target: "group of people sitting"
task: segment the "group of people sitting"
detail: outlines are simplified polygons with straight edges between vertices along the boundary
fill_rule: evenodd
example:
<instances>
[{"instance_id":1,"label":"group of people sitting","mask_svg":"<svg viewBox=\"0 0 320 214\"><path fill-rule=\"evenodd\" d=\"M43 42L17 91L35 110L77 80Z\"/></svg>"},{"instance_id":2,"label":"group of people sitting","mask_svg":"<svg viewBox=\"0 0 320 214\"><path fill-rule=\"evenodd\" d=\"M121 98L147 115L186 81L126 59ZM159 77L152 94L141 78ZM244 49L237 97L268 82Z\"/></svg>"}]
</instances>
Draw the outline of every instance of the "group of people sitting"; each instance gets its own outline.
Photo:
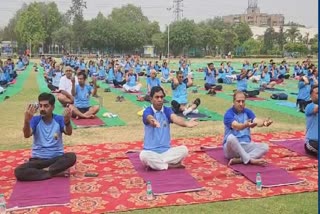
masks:
<instances>
[{"instance_id":1,"label":"group of people sitting","mask_svg":"<svg viewBox=\"0 0 320 214\"><path fill-rule=\"evenodd\" d=\"M39 105L29 104L26 110L24 120L23 133L26 138L33 136L32 154L29 161L19 166L15 169L15 175L18 180L23 181L32 181L48 179L60 175L76 163L76 153L65 153L63 147L63 134L72 135L71 117L74 109L69 106L65 107L64 115L57 115L53 114L55 103L55 98L53 94L47 93L41 93L38 98ZM143 149L140 153L140 159L143 164L152 169L157 170L165 170L172 168L184 167L182 162L188 155L188 150L187 146L171 147L170 123L185 127L192 128L200 124L194 119L187 121L182 117L179 116L169 107L164 106L164 99L166 95L162 87L156 86L150 90L151 104L143 113L142 121L144 125L144 132ZM258 127L269 127L273 122L270 118L262 119L257 118L253 111L245 107L246 96L244 92L240 91L236 91L233 96L233 106L226 110L223 122L225 131L222 144L225 157L229 160L229 164L241 164L264 165L268 163L262 156L269 151L268 144L264 143L253 142L251 138L251 129ZM312 102L306 106L306 132L305 149L307 153L316 156L318 155L318 88L315 84L310 91ZM77 77L79 82L83 81L83 73ZM37 111L41 114L36 116ZM74 85L72 90L76 91Z\"/></svg>"},{"instance_id":2,"label":"group of people sitting","mask_svg":"<svg viewBox=\"0 0 320 214\"><path fill-rule=\"evenodd\" d=\"M17 77L19 72L21 72L25 70L27 65L29 65L29 60L27 56L20 56L17 62L15 64L14 61L10 58L9 58L5 61L0 60L0 93L2 93L4 92L6 87L9 86L12 81Z\"/></svg>"}]
</instances>

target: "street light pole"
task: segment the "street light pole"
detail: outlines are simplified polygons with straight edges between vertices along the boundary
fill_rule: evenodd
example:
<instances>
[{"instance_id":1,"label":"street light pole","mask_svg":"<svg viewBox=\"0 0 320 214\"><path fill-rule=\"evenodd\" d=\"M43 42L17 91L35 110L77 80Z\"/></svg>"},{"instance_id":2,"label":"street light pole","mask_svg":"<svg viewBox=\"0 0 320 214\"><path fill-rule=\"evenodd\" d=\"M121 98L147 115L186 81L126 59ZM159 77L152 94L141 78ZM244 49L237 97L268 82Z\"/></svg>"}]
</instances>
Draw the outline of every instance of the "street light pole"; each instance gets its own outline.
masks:
<instances>
[{"instance_id":1,"label":"street light pole","mask_svg":"<svg viewBox=\"0 0 320 214\"><path fill-rule=\"evenodd\" d=\"M168 60L170 57L170 22L168 25L168 45L167 43L168 47Z\"/></svg>"}]
</instances>

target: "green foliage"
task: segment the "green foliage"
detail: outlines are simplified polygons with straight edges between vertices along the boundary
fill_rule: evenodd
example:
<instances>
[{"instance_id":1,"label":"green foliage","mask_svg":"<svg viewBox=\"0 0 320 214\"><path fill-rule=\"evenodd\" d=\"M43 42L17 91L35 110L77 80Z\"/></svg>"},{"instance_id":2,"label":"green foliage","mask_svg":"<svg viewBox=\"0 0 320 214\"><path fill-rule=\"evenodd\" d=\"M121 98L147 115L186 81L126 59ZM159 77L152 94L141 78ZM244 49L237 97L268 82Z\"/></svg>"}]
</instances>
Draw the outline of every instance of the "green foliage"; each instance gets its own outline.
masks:
<instances>
[{"instance_id":1,"label":"green foliage","mask_svg":"<svg viewBox=\"0 0 320 214\"><path fill-rule=\"evenodd\" d=\"M244 23L241 22L241 23L233 25L233 29L236 34L237 34L238 38L238 39L240 43L241 44L249 39L253 36L253 34L248 24Z\"/></svg>"},{"instance_id":2,"label":"green foliage","mask_svg":"<svg viewBox=\"0 0 320 214\"><path fill-rule=\"evenodd\" d=\"M297 52L301 54L306 54L308 53L308 49L305 44L304 44L300 42L290 42L286 44L284 48L287 52Z\"/></svg>"},{"instance_id":3,"label":"green foliage","mask_svg":"<svg viewBox=\"0 0 320 214\"><path fill-rule=\"evenodd\" d=\"M45 29L43 25L43 23L40 5L37 3L31 3L26 10L22 12L18 20L17 21L16 30L18 33L22 41L27 43L31 42L33 44L38 43L42 41L46 38L46 34Z\"/></svg>"},{"instance_id":4,"label":"green foliage","mask_svg":"<svg viewBox=\"0 0 320 214\"><path fill-rule=\"evenodd\" d=\"M236 46L239 45L238 35L231 29L224 29L222 32L222 37L224 40L222 47L224 53L228 53L229 51L233 51Z\"/></svg>"},{"instance_id":5,"label":"green foliage","mask_svg":"<svg viewBox=\"0 0 320 214\"><path fill-rule=\"evenodd\" d=\"M253 39L254 38L252 38L248 39L248 40L244 42L242 46L245 50L246 55L256 55L260 54L263 44L261 41Z\"/></svg>"},{"instance_id":6,"label":"green foliage","mask_svg":"<svg viewBox=\"0 0 320 214\"><path fill-rule=\"evenodd\" d=\"M290 27L292 28L286 30L286 34L290 42L295 42L298 37L301 36L299 29L295 26Z\"/></svg>"},{"instance_id":7,"label":"green foliage","mask_svg":"<svg viewBox=\"0 0 320 214\"><path fill-rule=\"evenodd\" d=\"M164 52L166 46L165 39L165 35L162 33L157 33L153 34L151 39L152 43L152 45L154 45L157 52Z\"/></svg>"},{"instance_id":8,"label":"green foliage","mask_svg":"<svg viewBox=\"0 0 320 214\"><path fill-rule=\"evenodd\" d=\"M196 35L195 33L196 29L196 25L194 21L192 20L182 19L184 20L173 22L170 26L170 48L172 51L173 55L177 56L179 54L183 52L184 50L189 48L195 45Z\"/></svg>"}]
</instances>

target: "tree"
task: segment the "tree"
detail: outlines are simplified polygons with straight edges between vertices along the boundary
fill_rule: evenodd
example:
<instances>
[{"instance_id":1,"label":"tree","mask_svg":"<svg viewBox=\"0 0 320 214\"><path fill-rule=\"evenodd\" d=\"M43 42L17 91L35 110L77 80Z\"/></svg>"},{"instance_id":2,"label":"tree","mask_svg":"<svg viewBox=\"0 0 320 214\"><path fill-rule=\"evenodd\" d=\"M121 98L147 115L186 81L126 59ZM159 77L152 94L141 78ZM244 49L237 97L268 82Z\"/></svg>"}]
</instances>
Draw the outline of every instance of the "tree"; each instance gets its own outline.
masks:
<instances>
[{"instance_id":1,"label":"tree","mask_svg":"<svg viewBox=\"0 0 320 214\"><path fill-rule=\"evenodd\" d=\"M314 53L318 53L318 34L317 34L315 35L314 36L314 37L310 39L309 43L311 44L311 51L314 55Z\"/></svg>"},{"instance_id":2,"label":"tree","mask_svg":"<svg viewBox=\"0 0 320 214\"><path fill-rule=\"evenodd\" d=\"M286 42L286 38L285 34L283 30L283 26L280 26L279 33L277 33L275 34L277 38L277 43L278 41L280 51L282 52L285 44Z\"/></svg>"},{"instance_id":3,"label":"tree","mask_svg":"<svg viewBox=\"0 0 320 214\"><path fill-rule=\"evenodd\" d=\"M71 48L71 45L73 37L73 33L71 28L67 26L64 26L60 28L59 29L52 33L52 38L55 44L61 45L65 47L65 48L67 47Z\"/></svg>"},{"instance_id":4,"label":"tree","mask_svg":"<svg viewBox=\"0 0 320 214\"><path fill-rule=\"evenodd\" d=\"M185 49L188 50L188 48L193 46L194 44L195 46L196 36L195 32L196 28L196 23L192 20L183 19L183 20L171 23L170 28L170 49L171 49L174 56L176 56L181 53L184 52Z\"/></svg>"},{"instance_id":5,"label":"tree","mask_svg":"<svg viewBox=\"0 0 320 214\"><path fill-rule=\"evenodd\" d=\"M22 42L28 43L29 45L29 41L32 45L39 45L39 43L43 41L46 37L46 33L44 27L43 28L42 16L40 12L40 8L38 3L31 3L26 10L23 11L19 17L17 21L16 30L17 31Z\"/></svg>"},{"instance_id":6,"label":"tree","mask_svg":"<svg viewBox=\"0 0 320 214\"><path fill-rule=\"evenodd\" d=\"M287 52L291 52L291 53L295 52L299 52L301 54L306 54L308 53L308 49L305 44L298 42L290 42L286 44L285 47L284 47Z\"/></svg>"},{"instance_id":7,"label":"tree","mask_svg":"<svg viewBox=\"0 0 320 214\"><path fill-rule=\"evenodd\" d=\"M161 33L157 33L153 34L151 38L152 44L153 45L154 45L156 50L159 54L159 52L164 52L166 46L165 41L165 34Z\"/></svg>"},{"instance_id":8,"label":"tree","mask_svg":"<svg viewBox=\"0 0 320 214\"><path fill-rule=\"evenodd\" d=\"M260 54L261 50L263 45L261 41L253 39L254 38L251 38L249 39L243 43L242 47L245 49L245 53L248 55L256 55Z\"/></svg>"},{"instance_id":9,"label":"tree","mask_svg":"<svg viewBox=\"0 0 320 214\"><path fill-rule=\"evenodd\" d=\"M253 34L248 24L244 23L241 22L241 23L233 25L233 29L234 31L237 35L238 39L240 43L241 44L242 44L253 36Z\"/></svg>"},{"instance_id":10,"label":"tree","mask_svg":"<svg viewBox=\"0 0 320 214\"><path fill-rule=\"evenodd\" d=\"M222 48L224 53L226 54L230 51L233 51L234 49L239 43L238 37L236 33L231 29L224 29L222 32L223 43Z\"/></svg>"},{"instance_id":11,"label":"tree","mask_svg":"<svg viewBox=\"0 0 320 214\"><path fill-rule=\"evenodd\" d=\"M83 10L86 9L86 2L83 0L72 0L72 4L70 8L66 13L69 20L72 20L72 27L74 38L74 40L79 49L80 49L81 46L85 39L86 26L86 22L84 21L83 14Z\"/></svg>"},{"instance_id":12,"label":"tree","mask_svg":"<svg viewBox=\"0 0 320 214\"><path fill-rule=\"evenodd\" d=\"M273 28L274 27L270 27L268 28L267 28L264 34L263 39L264 42L263 43L262 51L260 51L264 54L267 54L268 52L269 50L269 52L273 49L274 45L276 42L276 34Z\"/></svg>"},{"instance_id":13,"label":"tree","mask_svg":"<svg viewBox=\"0 0 320 214\"><path fill-rule=\"evenodd\" d=\"M293 26L292 27L286 30L286 34L289 39L290 42L295 42L297 38L301 35L299 29L297 27Z\"/></svg>"}]
</instances>

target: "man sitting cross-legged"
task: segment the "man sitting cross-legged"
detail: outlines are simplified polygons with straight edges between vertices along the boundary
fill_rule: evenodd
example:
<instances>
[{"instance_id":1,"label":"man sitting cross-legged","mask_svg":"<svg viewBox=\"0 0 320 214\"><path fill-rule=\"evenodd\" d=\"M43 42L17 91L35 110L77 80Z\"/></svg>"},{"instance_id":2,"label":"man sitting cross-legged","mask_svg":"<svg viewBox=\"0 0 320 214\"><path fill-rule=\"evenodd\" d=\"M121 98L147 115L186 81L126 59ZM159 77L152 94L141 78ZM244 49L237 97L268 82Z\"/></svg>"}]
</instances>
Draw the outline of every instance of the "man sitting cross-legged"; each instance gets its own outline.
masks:
<instances>
[{"instance_id":1,"label":"man sitting cross-legged","mask_svg":"<svg viewBox=\"0 0 320 214\"><path fill-rule=\"evenodd\" d=\"M75 153L64 153L62 134L71 135L72 133L72 127L70 123L71 113L71 109L65 107L64 116L53 114L55 102L55 97L51 94L43 93L38 96L40 115L38 116L34 116L38 108L35 104L30 104L25 113L23 132L25 138L33 137L32 156L29 161L19 166L15 170L15 175L18 181L33 181L49 179L63 172L74 165L76 161L76 157Z\"/></svg>"},{"instance_id":2,"label":"man sitting cross-legged","mask_svg":"<svg viewBox=\"0 0 320 214\"><path fill-rule=\"evenodd\" d=\"M61 77L59 85L59 92L60 92L57 97L60 103L64 106L65 106L68 104L73 104L74 100L74 98L72 95L72 80L71 82L72 77L72 73L73 69L69 66L67 66L65 70L65 75L62 77Z\"/></svg>"},{"instance_id":3,"label":"man sitting cross-legged","mask_svg":"<svg viewBox=\"0 0 320 214\"><path fill-rule=\"evenodd\" d=\"M200 99L198 98L191 104L188 105L188 101L187 97L188 95L187 88L193 85L192 79L189 75L187 83L184 83L187 81L183 81L183 75L182 71L178 71L177 73L177 77L173 79L172 86L173 96L171 104L172 106L173 111L177 114L179 113L183 113L184 117L190 113L198 113L197 107L200 105Z\"/></svg>"},{"instance_id":4,"label":"man sitting cross-legged","mask_svg":"<svg viewBox=\"0 0 320 214\"><path fill-rule=\"evenodd\" d=\"M267 127L271 125L272 121L269 119L264 120L260 120L256 118L254 113L249 109L245 108L245 101L246 97L244 92L238 91L233 95L233 107L227 110L224 116L224 121L225 131L224 135L223 148L225 156L230 160L229 163L230 164L242 163L247 164L263 165L267 163L265 159L262 159L262 156L269 150L268 144L262 143L256 143L252 142L251 137L250 129L256 127L256 126L260 127L264 126Z\"/></svg>"},{"instance_id":5,"label":"man sitting cross-legged","mask_svg":"<svg viewBox=\"0 0 320 214\"><path fill-rule=\"evenodd\" d=\"M184 158L188 155L188 150L186 146L171 147L170 122L183 127L187 127L191 128L198 125L198 122L194 120L186 121L182 118L173 113L172 109L163 105L164 101L165 94L163 88L156 86L152 88L150 93L152 105L144 110L143 116L144 130L144 145L143 150L140 154L140 160L147 166L155 170L166 170L169 168L183 167L181 163Z\"/></svg>"},{"instance_id":6,"label":"man sitting cross-legged","mask_svg":"<svg viewBox=\"0 0 320 214\"><path fill-rule=\"evenodd\" d=\"M72 115L74 117L77 119L83 118L85 119L94 118L96 114L99 110L99 105L91 106L90 105L90 95L95 93L97 89L96 80L97 79L93 78L93 89L91 85L87 84L86 83L87 75L83 72L81 72L77 74L78 79L78 83L76 86L75 82L75 78L72 78L72 94L74 97L74 103Z\"/></svg>"},{"instance_id":7,"label":"man sitting cross-legged","mask_svg":"<svg viewBox=\"0 0 320 214\"><path fill-rule=\"evenodd\" d=\"M141 88L142 84L138 82L138 76L135 72L134 74L132 67L131 69L131 66L126 74L126 82L123 86L124 90L127 92L139 92Z\"/></svg>"}]
</instances>

